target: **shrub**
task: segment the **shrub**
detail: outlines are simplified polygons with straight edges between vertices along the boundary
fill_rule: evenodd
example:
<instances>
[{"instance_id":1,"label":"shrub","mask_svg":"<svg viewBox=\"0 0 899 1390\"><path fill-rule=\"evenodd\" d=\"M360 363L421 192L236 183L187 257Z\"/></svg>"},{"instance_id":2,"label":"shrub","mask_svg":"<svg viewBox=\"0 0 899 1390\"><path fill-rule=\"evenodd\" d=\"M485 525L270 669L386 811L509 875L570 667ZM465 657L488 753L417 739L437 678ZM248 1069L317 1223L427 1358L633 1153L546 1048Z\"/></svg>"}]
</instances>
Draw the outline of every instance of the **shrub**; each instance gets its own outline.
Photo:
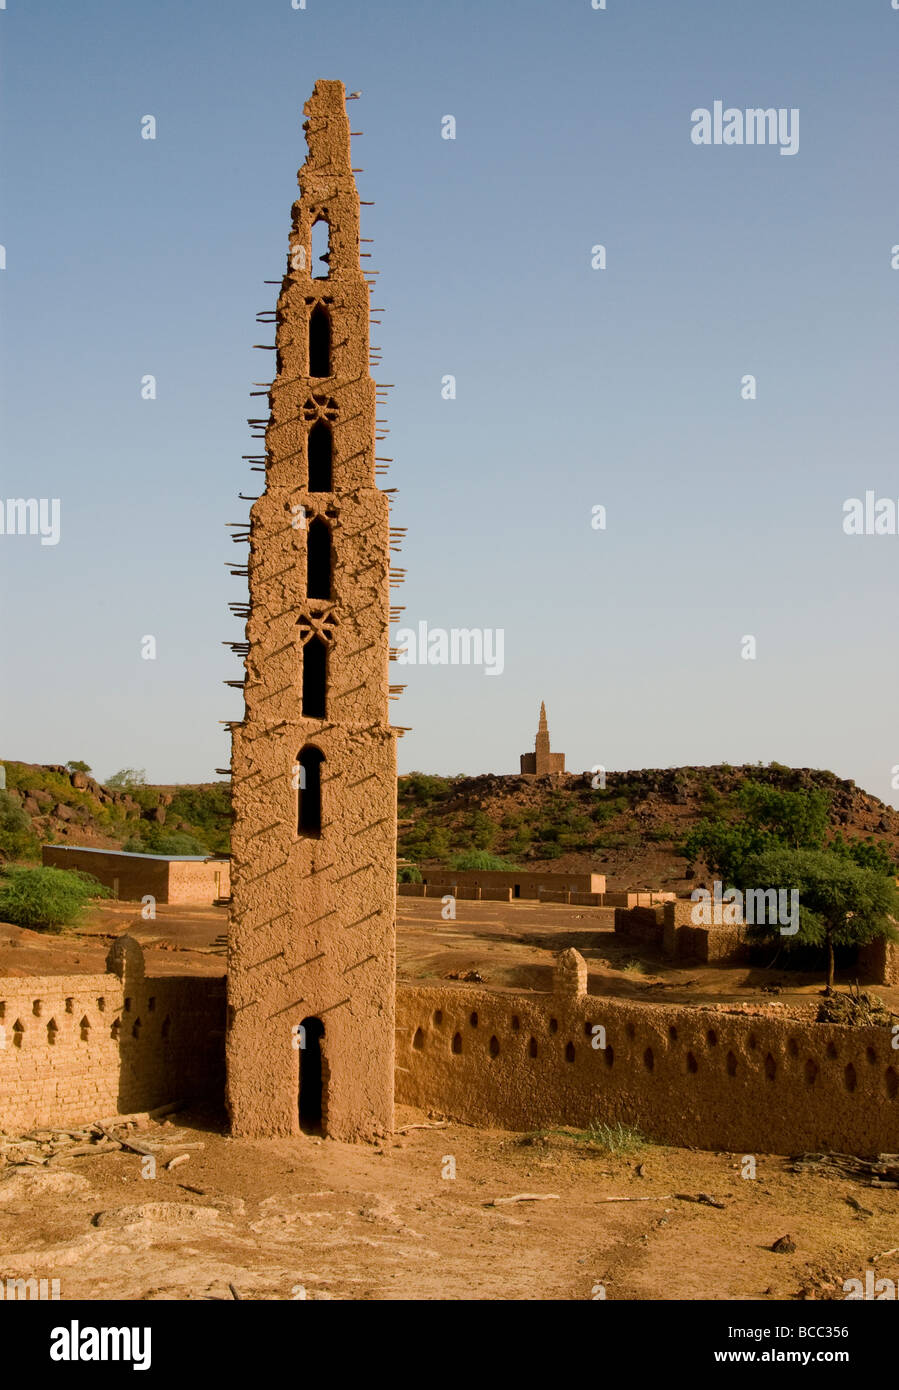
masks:
<instances>
[{"instance_id":1,"label":"shrub","mask_svg":"<svg viewBox=\"0 0 899 1390\"><path fill-rule=\"evenodd\" d=\"M146 771L141 769L124 768L108 777L105 784L107 788L130 790L136 786L146 786Z\"/></svg>"},{"instance_id":2,"label":"shrub","mask_svg":"<svg viewBox=\"0 0 899 1390\"><path fill-rule=\"evenodd\" d=\"M456 870L469 871L479 870L484 872L497 871L519 872L520 866L483 850L473 850L450 856L450 866Z\"/></svg>"},{"instance_id":3,"label":"shrub","mask_svg":"<svg viewBox=\"0 0 899 1390\"><path fill-rule=\"evenodd\" d=\"M113 892L87 874L50 867L31 868L7 866L0 880L0 919L22 927L55 930L78 923L90 898L111 897Z\"/></svg>"},{"instance_id":4,"label":"shrub","mask_svg":"<svg viewBox=\"0 0 899 1390\"><path fill-rule=\"evenodd\" d=\"M8 857L13 859L35 857L39 855L39 842L33 831L30 818L17 802L4 791L0 791L0 850Z\"/></svg>"},{"instance_id":5,"label":"shrub","mask_svg":"<svg viewBox=\"0 0 899 1390\"><path fill-rule=\"evenodd\" d=\"M168 855L207 855L210 851L197 839L188 833L176 831L167 831L156 825L150 825L138 835L128 839L123 846L123 852Z\"/></svg>"},{"instance_id":6,"label":"shrub","mask_svg":"<svg viewBox=\"0 0 899 1390\"><path fill-rule=\"evenodd\" d=\"M397 879L398 883L422 883L422 875L417 865L410 864L399 866L398 870Z\"/></svg>"}]
</instances>

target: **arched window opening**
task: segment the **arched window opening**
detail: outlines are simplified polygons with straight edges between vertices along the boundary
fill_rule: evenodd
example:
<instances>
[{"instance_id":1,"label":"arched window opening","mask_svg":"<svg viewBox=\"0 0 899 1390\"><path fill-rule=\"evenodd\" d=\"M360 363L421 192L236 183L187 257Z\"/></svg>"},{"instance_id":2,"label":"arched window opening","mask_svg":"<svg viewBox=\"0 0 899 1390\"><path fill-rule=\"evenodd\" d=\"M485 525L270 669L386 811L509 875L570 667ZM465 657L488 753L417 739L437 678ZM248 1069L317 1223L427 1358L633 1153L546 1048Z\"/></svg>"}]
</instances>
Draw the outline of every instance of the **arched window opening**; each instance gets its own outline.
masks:
<instances>
[{"instance_id":1,"label":"arched window opening","mask_svg":"<svg viewBox=\"0 0 899 1390\"><path fill-rule=\"evenodd\" d=\"M302 648L302 714L307 717L321 719L326 718L326 688L327 654L326 644L318 637L312 637Z\"/></svg>"},{"instance_id":2,"label":"arched window opening","mask_svg":"<svg viewBox=\"0 0 899 1390\"><path fill-rule=\"evenodd\" d=\"M300 1034L301 1044L299 1051L299 1085L298 1106L300 1130L310 1134L322 1134L326 1111L325 1096L326 1073L322 1049L322 1040L324 1036L324 1026L321 1020L315 1017L307 1017L302 1021Z\"/></svg>"},{"instance_id":3,"label":"arched window opening","mask_svg":"<svg viewBox=\"0 0 899 1390\"><path fill-rule=\"evenodd\" d=\"M327 279L330 274L330 231L329 224L326 218L320 216L313 224L311 231L311 274L314 279Z\"/></svg>"},{"instance_id":4,"label":"arched window opening","mask_svg":"<svg viewBox=\"0 0 899 1390\"><path fill-rule=\"evenodd\" d=\"M310 430L307 441L308 489L312 492L330 492L332 488L332 451L333 437L330 425L320 419Z\"/></svg>"},{"instance_id":5,"label":"arched window opening","mask_svg":"<svg viewBox=\"0 0 899 1390\"><path fill-rule=\"evenodd\" d=\"M305 746L298 755L299 773L297 824L299 835L315 837L320 836L322 827L321 766L325 759L321 751L313 746Z\"/></svg>"},{"instance_id":6,"label":"arched window opening","mask_svg":"<svg viewBox=\"0 0 899 1390\"><path fill-rule=\"evenodd\" d=\"M317 518L310 523L307 534L307 597L317 599L331 599L331 536L329 527L323 519Z\"/></svg>"},{"instance_id":7,"label":"arched window opening","mask_svg":"<svg viewBox=\"0 0 899 1390\"><path fill-rule=\"evenodd\" d=\"M309 376L319 378L325 378L331 376L331 326L328 311L323 305L317 304L312 311L309 323Z\"/></svg>"}]
</instances>

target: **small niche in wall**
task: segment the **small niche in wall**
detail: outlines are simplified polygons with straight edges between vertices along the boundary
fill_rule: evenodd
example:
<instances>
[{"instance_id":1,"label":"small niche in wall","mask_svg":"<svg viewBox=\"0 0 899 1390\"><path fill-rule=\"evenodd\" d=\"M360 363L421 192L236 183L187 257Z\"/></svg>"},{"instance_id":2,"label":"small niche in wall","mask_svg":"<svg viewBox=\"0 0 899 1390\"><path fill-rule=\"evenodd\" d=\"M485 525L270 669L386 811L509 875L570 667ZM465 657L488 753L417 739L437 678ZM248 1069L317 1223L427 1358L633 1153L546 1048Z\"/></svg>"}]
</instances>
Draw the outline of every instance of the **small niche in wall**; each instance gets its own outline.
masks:
<instances>
[{"instance_id":1,"label":"small niche in wall","mask_svg":"<svg viewBox=\"0 0 899 1390\"><path fill-rule=\"evenodd\" d=\"M555 1034L558 1030L558 1020L552 1016L549 1021L549 1030L551 1034Z\"/></svg>"},{"instance_id":2,"label":"small niche in wall","mask_svg":"<svg viewBox=\"0 0 899 1390\"><path fill-rule=\"evenodd\" d=\"M477 1028L479 1020L477 1012L472 1012L469 1020L471 1028Z\"/></svg>"},{"instance_id":3,"label":"small niche in wall","mask_svg":"<svg viewBox=\"0 0 899 1390\"><path fill-rule=\"evenodd\" d=\"M21 1048L23 1044L24 1034L24 1026L21 1021L17 1019L13 1026L13 1043L15 1047Z\"/></svg>"},{"instance_id":4,"label":"small niche in wall","mask_svg":"<svg viewBox=\"0 0 899 1390\"><path fill-rule=\"evenodd\" d=\"M646 1070L650 1072L654 1071L654 1055L651 1047L649 1047L645 1050L643 1059Z\"/></svg>"},{"instance_id":5,"label":"small niche in wall","mask_svg":"<svg viewBox=\"0 0 899 1390\"><path fill-rule=\"evenodd\" d=\"M461 1054L462 1050L462 1041L461 1034L457 1032L453 1037L451 1046L453 1054Z\"/></svg>"},{"instance_id":6,"label":"small niche in wall","mask_svg":"<svg viewBox=\"0 0 899 1390\"><path fill-rule=\"evenodd\" d=\"M443 1018L442 1010L436 1009L433 1015L433 1019L434 1025L439 1027L442 1024Z\"/></svg>"},{"instance_id":7,"label":"small niche in wall","mask_svg":"<svg viewBox=\"0 0 899 1390\"><path fill-rule=\"evenodd\" d=\"M532 1036L529 1042L529 1054L530 1058L537 1058L538 1054L538 1047L536 1039Z\"/></svg>"},{"instance_id":8,"label":"small niche in wall","mask_svg":"<svg viewBox=\"0 0 899 1390\"><path fill-rule=\"evenodd\" d=\"M614 1050L611 1045L607 1045L603 1052L604 1061L608 1068L612 1068L614 1061Z\"/></svg>"},{"instance_id":9,"label":"small niche in wall","mask_svg":"<svg viewBox=\"0 0 899 1390\"><path fill-rule=\"evenodd\" d=\"M575 1062L576 1052L573 1042L569 1041L566 1045L565 1050L565 1058L566 1062L571 1063Z\"/></svg>"},{"instance_id":10,"label":"small niche in wall","mask_svg":"<svg viewBox=\"0 0 899 1390\"><path fill-rule=\"evenodd\" d=\"M857 1075L853 1064L849 1062L844 1069L844 1084L847 1091L854 1092L857 1086Z\"/></svg>"},{"instance_id":11,"label":"small niche in wall","mask_svg":"<svg viewBox=\"0 0 899 1390\"><path fill-rule=\"evenodd\" d=\"M170 1034L171 1022L170 1017L166 1015L161 1028L161 1037L167 1040Z\"/></svg>"},{"instance_id":12,"label":"small niche in wall","mask_svg":"<svg viewBox=\"0 0 899 1390\"><path fill-rule=\"evenodd\" d=\"M39 1017L41 1016L42 1008L42 1002L39 998L33 1001L32 1010L34 1016Z\"/></svg>"},{"instance_id":13,"label":"small niche in wall","mask_svg":"<svg viewBox=\"0 0 899 1390\"><path fill-rule=\"evenodd\" d=\"M0 1020L4 1020L6 1016L6 1005L5 1001L0 1001Z\"/></svg>"},{"instance_id":14,"label":"small niche in wall","mask_svg":"<svg viewBox=\"0 0 899 1390\"><path fill-rule=\"evenodd\" d=\"M819 1069L815 1061L809 1058L805 1063L804 1072L805 1081L807 1085L812 1085L815 1083Z\"/></svg>"},{"instance_id":15,"label":"small niche in wall","mask_svg":"<svg viewBox=\"0 0 899 1390\"><path fill-rule=\"evenodd\" d=\"M735 1076L737 1072L737 1060L733 1052L729 1051L726 1058L726 1071L729 1076Z\"/></svg>"},{"instance_id":16,"label":"small niche in wall","mask_svg":"<svg viewBox=\"0 0 899 1390\"><path fill-rule=\"evenodd\" d=\"M90 1042L90 1032L91 1026L89 1020L86 1015L81 1018L80 1025L79 1024L81 1041L86 1042Z\"/></svg>"},{"instance_id":17,"label":"small niche in wall","mask_svg":"<svg viewBox=\"0 0 899 1390\"><path fill-rule=\"evenodd\" d=\"M96 1002L97 1006L99 1012L104 1012L106 1007L106 1002L104 997L98 997Z\"/></svg>"},{"instance_id":18,"label":"small niche in wall","mask_svg":"<svg viewBox=\"0 0 899 1390\"><path fill-rule=\"evenodd\" d=\"M140 1017L137 1017L132 1028L132 1037L139 1040L141 1029L141 1021Z\"/></svg>"},{"instance_id":19,"label":"small niche in wall","mask_svg":"<svg viewBox=\"0 0 899 1390\"><path fill-rule=\"evenodd\" d=\"M415 1032L412 1042L413 1049L421 1051L424 1047L424 1034L422 1028L418 1027Z\"/></svg>"},{"instance_id":20,"label":"small niche in wall","mask_svg":"<svg viewBox=\"0 0 899 1390\"><path fill-rule=\"evenodd\" d=\"M511 1021L511 1027L512 1031L516 1032L520 1030L520 1020L517 1015L513 1015Z\"/></svg>"},{"instance_id":21,"label":"small niche in wall","mask_svg":"<svg viewBox=\"0 0 899 1390\"><path fill-rule=\"evenodd\" d=\"M155 997L150 997L148 1001L148 1012L155 1012L156 1001Z\"/></svg>"},{"instance_id":22,"label":"small niche in wall","mask_svg":"<svg viewBox=\"0 0 899 1390\"><path fill-rule=\"evenodd\" d=\"M893 1067L888 1067L885 1074L885 1083L886 1089L889 1099L893 1100L899 1092L899 1076Z\"/></svg>"},{"instance_id":23,"label":"small niche in wall","mask_svg":"<svg viewBox=\"0 0 899 1390\"><path fill-rule=\"evenodd\" d=\"M827 1045L826 1052L827 1057L831 1059L838 1059L838 1050L834 1042L830 1041Z\"/></svg>"},{"instance_id":24,"label":"small niche in wall","mask_svg":"<svg viewBox=\"0 0 899 1390\"><path fill-rule=\"evenodd\" d=\"M48 1045L54 1045L56 1042L56 1038L58 1031L58 1026L53 1017L47 1022L47 1039Z\"/></svg>"},{"instance_id":25,"label":"small niche in wall","mask_svg":"<svg viewBox=\"0 0 899 1390\"><path fill-rule=\"evenodd\" d=\"M692 1051L688 1051L686 1058L687 1072L694 1074L698 1071L698 1063L696 1058Z\"/></svg>"},{"instance_id":26,"label":"small niche in wall","mask_svg":"<svg viewBox=\"0 0 899 1390\"><path fill-rule=\"evenodd\" d=\"M776 1064L772 1055L769 1053L765 1056L764 1069L767 1080L774 1081L776 1076Z\"/></svg>"},{"instance_id":27,"label":"small niche in wall","mask_svg":"<svg viewBox=\"0 0 899 1390\"><path fill-rule=\"evenodd\" d=\"M670 1025L668 1031L669 1041L673 1043L678 1041L678 1033L677 1029L674 1025Z\"/></svg>"},{"instance_id":28,"label":"small niche in wall","mask_svg":"<svg viewBox=\"0 0 899 1390\"><path fill-rule=\"evenodd\" d=\"M870 1065L876 1064L878 1059L877 1054L874 1048L869 1045L866 1049L866 1059Z\"/></svg>"},{"instance_id":29,"label":"small niche in wall","mask_svg":"<svg viewBox=\"0 0 899 1390\"><path fill-rule=\"evenodd\" d=\"M711 1048L717 1046L718 1038L716 1031L713 1029L709 1029L706 1036L707 1045Z\"/></svg>"},{"instance_id":30,"label":"small niche in wall","mask_svg":"<svg viewBox=\"0 0 899 1390\"><path fill-rule=\"evenodd\" d=\"M490 1037L489 1046L489 1052L491 1057L495 1057L499 1055L500 1051L500 1045L497 1037L494 1035Z\"/></svg>"},{"instance_id":31,"label":"small niche in wall","mask_svg":"<svg viewBox=\"0 0 899 1390\"><path fill-rule=\"evenodd\" d=\"M119 1042L121 1031L121 1020L117 1018L113 1022L110 1029L110 1036L113 1042Z\"/></svg>"},{"instance_id":32,"label":"small niche in wall","mask_svg":"<svg viewBox=\"0 0 899 1390\"><path fill-rule=\"evenodd\" d=\"M65 999L65 1012L68 1014L73 1014L74 1010L74 999L71 997Z\"/></svg>"}]
</instances>

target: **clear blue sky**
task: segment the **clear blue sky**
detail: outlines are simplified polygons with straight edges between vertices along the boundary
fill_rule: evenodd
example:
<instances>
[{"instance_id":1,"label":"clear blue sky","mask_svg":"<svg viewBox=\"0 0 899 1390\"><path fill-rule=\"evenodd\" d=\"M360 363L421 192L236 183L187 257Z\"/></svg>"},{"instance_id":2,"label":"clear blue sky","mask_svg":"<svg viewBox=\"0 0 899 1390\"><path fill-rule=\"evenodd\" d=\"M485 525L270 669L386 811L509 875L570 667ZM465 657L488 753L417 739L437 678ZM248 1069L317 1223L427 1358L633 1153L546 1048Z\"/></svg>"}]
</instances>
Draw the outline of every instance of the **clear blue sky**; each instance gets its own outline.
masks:
<instances>
[{"instance_id":1,"label":"clear blue sky","mask_svg":"<svg viewBox=\"0 0 899 1390\"><path fill-rule=\"evenodd\" d=\"M285 260L296 171L305 156L301 105L319 76L364 92L351 108L358 179L383 314L381 379L395 383L390 410L394 522L407 527L405 617L434 626L504 628L505 672L495 679L469 667L411 667L393 718L415 730L398 745L403 770L512 771L532 744L540 699L546 699L554 742L575 769L759 761L830 767L896 804L890 769L898 763L896 613L899 536L846 537L842 501L866 491L899 498L896 389L899 275L889 263L899 232L896 132L899 17L888 1L609 0L605 13L584 0L379 0L189 0L9 0L0 15L2 94L2 464L0 495L60 498L61 543L0 537L3 757L48 762L84 757L102 777L127 764L162 782L207 779L230 758L222 720L241 715L240 694L219 683L241 669L222 641L244 635L226 605L244 592L224 567L237 553L224 523L241 520L260 479L241 462L272 355L250 349L270 337L253 316L272 305ZM692 144L691 111L713 105L799 108L800 151ZM743 374L757 375L758 400L740 399ZM142 375L157 376L158 399L141 400ZM159 122L155 143L139 138L144 114ZM441 399L441 377L457 376L457 400ZM594 244L607 246L607 270L590 268ZM607 507L607 530L590 528L594 505ZM757 660L740 659L745 634L757 638ZM156 661L140 659L145 634L158 641ZM457 119L456 141L440 139L445 114Z\"/></svg>"}]
</instances>

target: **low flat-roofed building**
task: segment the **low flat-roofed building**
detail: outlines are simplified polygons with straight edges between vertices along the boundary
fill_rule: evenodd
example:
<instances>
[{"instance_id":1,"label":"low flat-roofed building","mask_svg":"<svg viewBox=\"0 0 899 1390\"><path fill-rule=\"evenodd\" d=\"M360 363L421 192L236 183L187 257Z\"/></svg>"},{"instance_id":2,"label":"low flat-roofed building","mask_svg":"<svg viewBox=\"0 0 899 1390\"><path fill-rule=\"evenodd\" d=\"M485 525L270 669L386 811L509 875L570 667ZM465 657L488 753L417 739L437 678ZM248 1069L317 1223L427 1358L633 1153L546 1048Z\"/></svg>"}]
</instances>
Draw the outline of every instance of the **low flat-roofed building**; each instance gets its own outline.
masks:
<instances>
[{"instance_id":1,"label":"low flat-roofed building","mask_svg":"<svg viewBox=\"0 0 899 1390\"><path fill-rule=\"evenodd\" d=\"M230 895L230 860L225 857L146 854L64 845L43 845L42 850L43 865L88 873L113 892L117 899L138 901L149 895L160 903L209 904Z\"/></svg>"}]
</instances>

